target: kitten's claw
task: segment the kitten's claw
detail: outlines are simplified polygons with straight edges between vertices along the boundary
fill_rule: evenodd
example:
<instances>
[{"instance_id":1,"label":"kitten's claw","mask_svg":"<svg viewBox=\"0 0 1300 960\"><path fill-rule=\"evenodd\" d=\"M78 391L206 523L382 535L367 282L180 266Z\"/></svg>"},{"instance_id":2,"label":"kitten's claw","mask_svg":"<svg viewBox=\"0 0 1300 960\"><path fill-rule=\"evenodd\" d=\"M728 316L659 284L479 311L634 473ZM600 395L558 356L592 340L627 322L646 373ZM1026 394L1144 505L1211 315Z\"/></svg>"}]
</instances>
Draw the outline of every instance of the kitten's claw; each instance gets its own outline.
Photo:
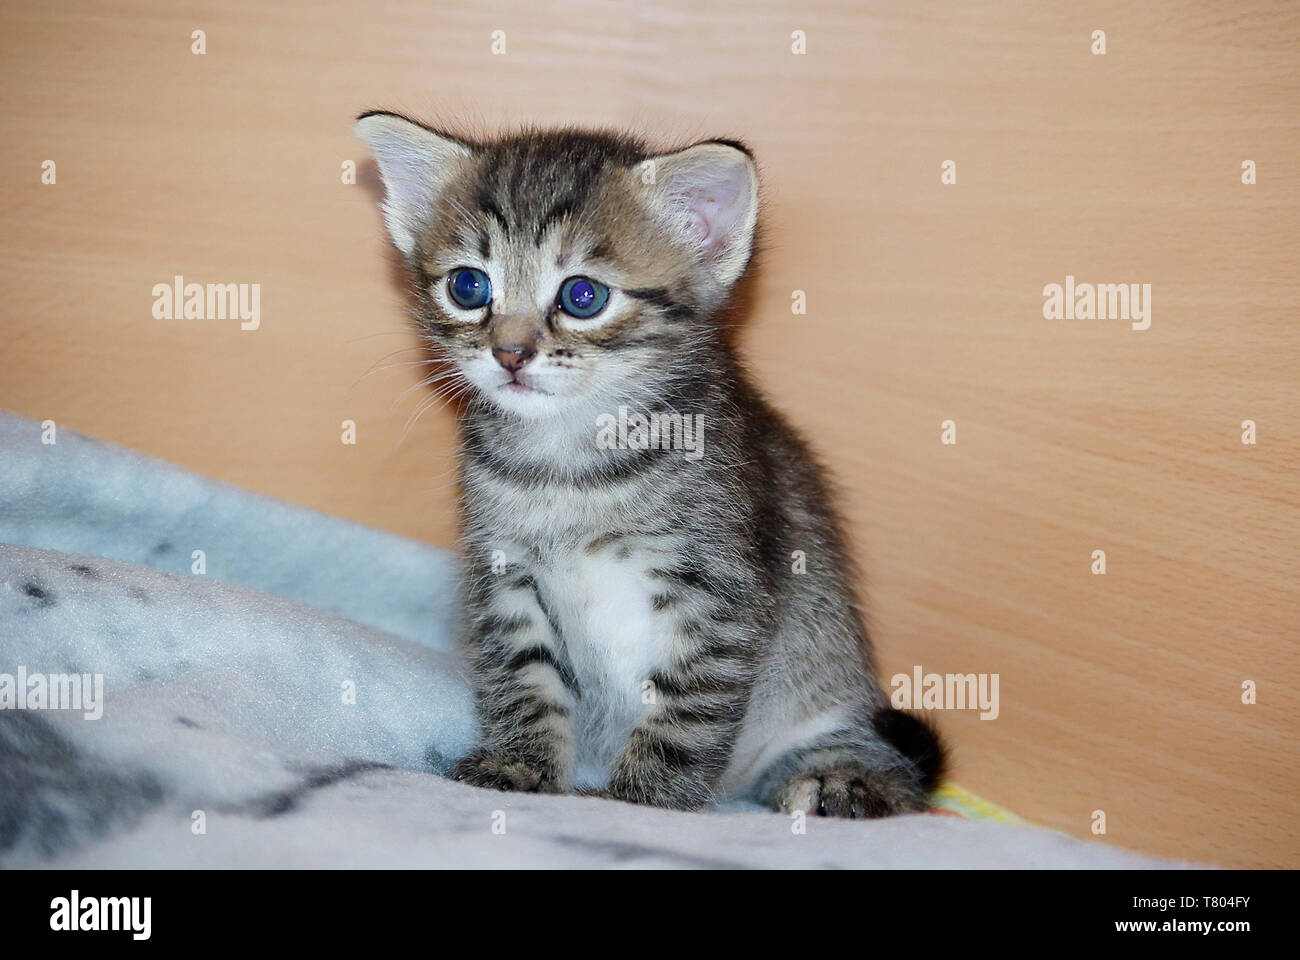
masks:
<instances>
[{"instance_id":1,"label":"kitten's claw","mask_svg":"<svg viewBox=\"0 0 1300 960\"><path fill-rule=\"evenodd\" d=\"M899 814L925 811L928 805L922 791L862 769L853 767L836 767L803 772L793 777L777 796L777 808L786 813L800 811L819 816L859 819L879 818Z\"/></svg>"},{"instance_id":2,"label":"kitten's claw","mask_svg":"<svg viewBox=\"0 0 1300 960\"><path fill-rule=\"evenodd\" d=\"M545 771L519 758L475 751L458 762L451 772L451 778L478 787L508 791L550 793L558 793L562 791L556 780Z\"/></svg>"}]
</instances>

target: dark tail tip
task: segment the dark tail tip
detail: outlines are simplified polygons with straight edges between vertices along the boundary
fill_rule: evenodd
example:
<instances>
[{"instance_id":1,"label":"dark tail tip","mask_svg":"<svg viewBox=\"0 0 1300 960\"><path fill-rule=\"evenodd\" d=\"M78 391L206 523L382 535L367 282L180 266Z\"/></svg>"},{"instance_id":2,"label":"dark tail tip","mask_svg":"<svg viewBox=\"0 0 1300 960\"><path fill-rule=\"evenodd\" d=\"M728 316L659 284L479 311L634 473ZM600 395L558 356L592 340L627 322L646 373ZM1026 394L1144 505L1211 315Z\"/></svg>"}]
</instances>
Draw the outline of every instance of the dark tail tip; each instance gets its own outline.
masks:
<instances>
[{"instance_id":1,"label":"dark tail tip","mask_svg":"<svg viewBox=\"0 0 1300 960\"><path fill-rule=\"evenodd\" d=\"M890 707L884 707L873 716L873 726L879 735L920 768L924 788L928 791L933 790L939 783L947 767L948 753L932 721L920 714L906 712Z\"/></svg>"}]
</instances>

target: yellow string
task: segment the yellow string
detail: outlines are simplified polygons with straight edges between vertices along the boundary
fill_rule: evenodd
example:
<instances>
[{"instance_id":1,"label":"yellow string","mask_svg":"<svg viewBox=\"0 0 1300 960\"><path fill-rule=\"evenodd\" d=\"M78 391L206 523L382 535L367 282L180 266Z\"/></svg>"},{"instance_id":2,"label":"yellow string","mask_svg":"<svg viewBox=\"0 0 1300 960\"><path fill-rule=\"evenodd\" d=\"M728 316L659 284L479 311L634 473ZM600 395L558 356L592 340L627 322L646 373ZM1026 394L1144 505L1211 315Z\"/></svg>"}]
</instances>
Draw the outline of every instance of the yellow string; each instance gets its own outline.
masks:
<instances>
[{"instance_id":1,"label":"yellow string","mask_svg":"<svg viewBox=\"0 0 1300 960\"><path fill-rule=\"evenodd\" d=\"M982 819L988 819L1004 823L1028 826L1027 822L1010 811L982 798L955 783L945 782L933 793L934 797L941 801L938 806L968 815L973 814Z\"/></svg>"}]
</instances>

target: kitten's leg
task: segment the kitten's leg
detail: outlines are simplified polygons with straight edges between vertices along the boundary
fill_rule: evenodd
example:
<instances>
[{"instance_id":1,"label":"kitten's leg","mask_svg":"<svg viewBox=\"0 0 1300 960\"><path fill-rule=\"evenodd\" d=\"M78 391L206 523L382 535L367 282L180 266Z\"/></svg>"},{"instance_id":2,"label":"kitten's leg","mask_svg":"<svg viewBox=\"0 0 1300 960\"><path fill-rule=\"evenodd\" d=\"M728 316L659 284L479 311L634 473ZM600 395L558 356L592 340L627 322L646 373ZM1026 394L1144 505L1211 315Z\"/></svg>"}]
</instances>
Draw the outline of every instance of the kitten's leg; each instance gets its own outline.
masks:
<instances>
[{"instance_id":1,"label":"kitten's leg","mask_svg":"<svg viewBox=\"0 0 1300 960\"><path fill-rule=\"evenodd\" d=\"M661 625L675 637L673 660L646 679L653 698L613 765L609 786L602 794L630 802L685 810L698 809L714 799L716 785L732 755L754 682L756 641L742 622L730 614L725 588L700 575L655 571L663 590L653 600Z\"/></svg>"},{"instance_id":2,"label":"kitten's leg","mask_svg":"<svg viewBox=\"0 0 1300 960\"><path fill-rule=\"evenodd\" d=\"M817 815L861 819L920 812L929 808L928 793L938 782L944 760L943 749L931 727L913 716L887 707L856 726L821 738L787 754L765 774L758 788L759 797L775 808L786 813L801 811Z\"/></svg>"},{"instance_id":3,"label":"kitten's leg","mask_svg":"<svg viewBox=\"0 0 1300 960\"><path fill-rule=\"evenodd\" d=\"M478 709L482 726L482 744L456 765L451 776L477 786L507 790L556 793L570 790L575 752L572 715L579 690L531 575L514 566L505 573L490 577L477 586L469 604L473 616L470 636Z\"/></svg>"},{"instance_id":4,"label":"kitten's leg","mask_svg":"<svg viewBox=\"0 0 1300 960\"><path fill-rule=\"evenodd\" d=\"M657 701L634 730L614 763L609 785L601 794L629 802L683 810L698 809L715 799L715 787L731 756L752 685L748 677L738 675L737 664L720 665L715 657L709 662L692 664L692 669L661 672L650 678Z\"/></svg>"}]
</instances>

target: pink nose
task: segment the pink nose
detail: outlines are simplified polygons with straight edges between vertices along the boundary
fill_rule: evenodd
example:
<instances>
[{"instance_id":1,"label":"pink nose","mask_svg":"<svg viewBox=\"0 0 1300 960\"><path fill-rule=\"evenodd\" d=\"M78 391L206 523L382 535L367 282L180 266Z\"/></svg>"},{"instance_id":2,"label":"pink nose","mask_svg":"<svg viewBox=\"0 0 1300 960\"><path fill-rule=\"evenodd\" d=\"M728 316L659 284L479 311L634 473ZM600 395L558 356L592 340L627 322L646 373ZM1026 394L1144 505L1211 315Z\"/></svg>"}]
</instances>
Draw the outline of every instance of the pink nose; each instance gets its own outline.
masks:
<instances>
[{"instance_id":1,"label":"pink nose","mask_svg":"<svg viewBox=\"0 0 1300 960\"><path fill-rule=\"evenodd\" d=\"M496 360L503 368L512 373L516 373L526 365L536 354L535 349L523 346L514 346L502 348L493 348L492 353Z\"/></svg>"}]
</instances>

